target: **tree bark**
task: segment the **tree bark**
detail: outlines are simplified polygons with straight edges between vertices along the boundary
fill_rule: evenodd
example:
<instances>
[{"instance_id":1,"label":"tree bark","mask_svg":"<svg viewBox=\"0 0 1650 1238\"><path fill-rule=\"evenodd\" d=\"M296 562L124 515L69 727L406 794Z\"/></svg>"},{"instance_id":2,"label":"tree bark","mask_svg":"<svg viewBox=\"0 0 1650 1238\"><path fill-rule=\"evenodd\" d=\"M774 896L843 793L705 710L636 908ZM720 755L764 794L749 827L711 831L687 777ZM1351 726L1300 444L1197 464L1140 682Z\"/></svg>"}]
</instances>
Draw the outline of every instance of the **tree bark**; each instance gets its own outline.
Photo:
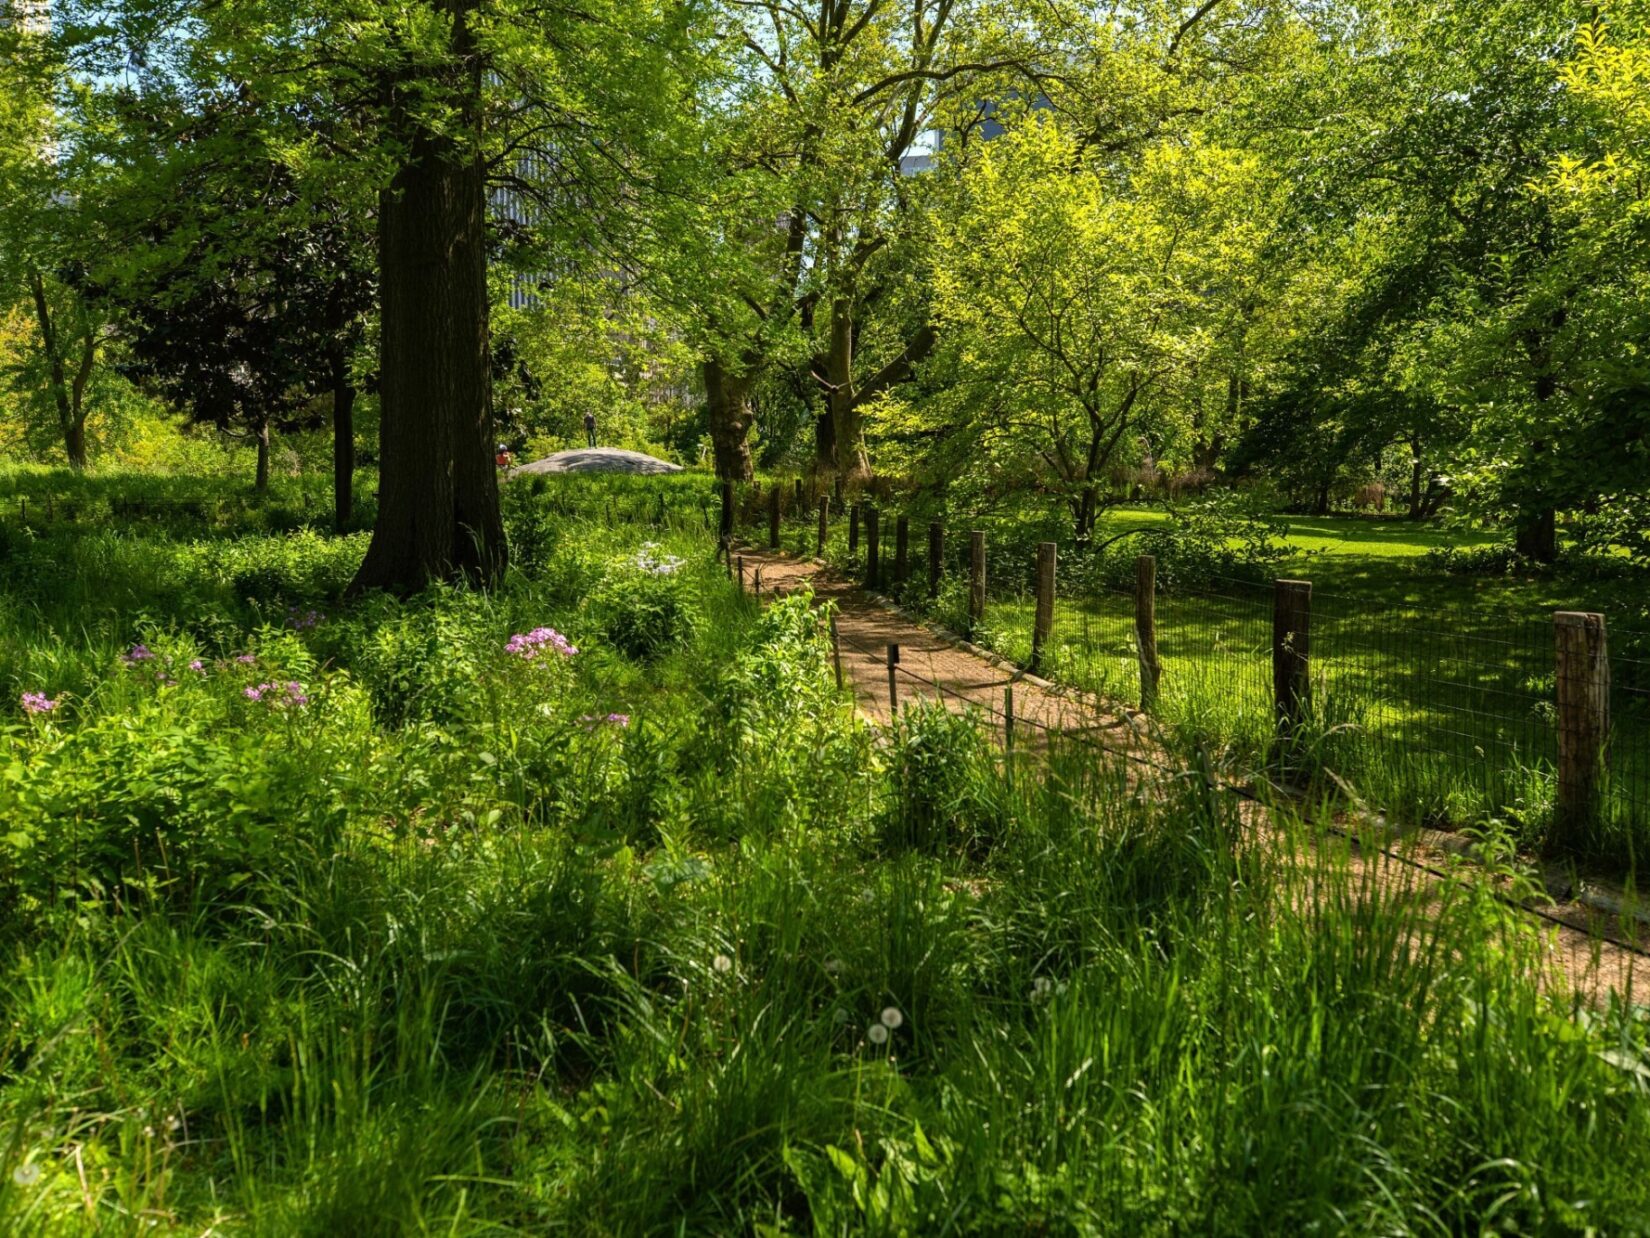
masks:
<instances>
[{"instance_id":1,"label":"tree bark","mask_svg":"<svg viewBox=\"0 0 1650 1238\"><path fill-rule=\"evenodd\" d=\"M493 450L489 316L486 276L484 170L478 150L450 134L479 132L481 77L468 22L478 0L437 0L454 17L450 65L430 73L458 107L454 130L436 134L418 126L410 135L407 158L381 198L379 215L381 424L379 512L371 543L350 591L379 588L405 595L435 580L463 579L485 587L501 579L507 563Z\"/></svg>"},{"instance_id":2,"label":"tree bark","mask_svg":"<svg viewBox=\"0 0 1650 1238\"><path fill-rule=\"evenodd\" d=\"M268 490L270 467L270 420L266 415L257 424L254 434L257 452L256 458L255 491L260 495L266 494Z\"/></svg>"},{"instance_id":3,"label":"tree bark","mask_svg":"<svg viewBox=\"0 0 1650 1238\"><path fill-rule=\"evenodd\" d=\"M829 338L825 361L826 392L838 475L849 483L862 485L870 480L872 474L863 436L863 421L853 382L854 349L852 304L847 298L840 298L832 303Z\"/></svg>"},{"instance_id":4,"label":"tree bark","mask_svg":"<svg viewBox=\"0 0 1650 1238\"><path fill-rule=\"evenodd\" d=\"M1410 483L1409 508L1409 519L1414 520L1422 519L1422 501L1423 459L1419 439L1411 439L1412 465Z\"/></svg>"},{"instance_id":5,"label":"tree bark","mask_svg":"<svg viewBox=\"0 0 1650 1238\"><path fill-rule=\"evenodd\" d=\"M750 400L753 376L748 374L734 374L718 358L708 358L701 364L707 400L707 412L716 474L719 479L743 482L751 480L754 471L747 437L754 417Z\"/></svg>"},{"instance_id":6,"label":"tree bark","mask_svg":"<svg viewBox=\"0 0 1650 1238\"><path fill-rule=\"evenodd\" d=\"M341 365L335 360L334 365L332 421L333 425L334 523L336 531L343 532L347 527L353 512L353 476L355 465L354 423L353 414L356 391L349 379L347 361Z\"/></svg>"},{"instance_id":7,"label":"tree bark","mask_svg":"<svg viewBox=\"0 0 1650 1238\"><path fill-rule=\"evenodd\" d=\"M95 359L96 335L88 329L83 345L82 356L72 383L67 374L65 362L47 296L44 279L40 272L30 270L29 283L49 372L49 380L70 466L76 470L83 470L88 463L84 430L84 391Z\"/></svg>"}]
</instances>

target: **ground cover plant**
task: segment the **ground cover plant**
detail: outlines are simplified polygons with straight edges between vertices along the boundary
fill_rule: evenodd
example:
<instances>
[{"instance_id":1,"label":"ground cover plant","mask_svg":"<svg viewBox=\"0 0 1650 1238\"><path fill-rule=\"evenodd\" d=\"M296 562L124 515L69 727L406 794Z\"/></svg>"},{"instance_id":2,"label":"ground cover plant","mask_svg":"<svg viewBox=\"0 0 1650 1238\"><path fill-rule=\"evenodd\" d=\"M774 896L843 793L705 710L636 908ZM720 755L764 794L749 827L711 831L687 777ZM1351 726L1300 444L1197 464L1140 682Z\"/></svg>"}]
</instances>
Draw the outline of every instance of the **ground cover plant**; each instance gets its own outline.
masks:
<instances>
[{"instance_id":1,"label":"ground cover plant","mask_svg":"<svg viewBox=\"0 0 1650 1238\"><path fill-rule=\"evenodd\" d=\"M731 585L705 528L706 479L512 483L505 496L518 568L488 595L437 587L409 600L339 598L363 539L228 528L42 531L55 553L0 562L5 678L15 689L1 781L0 1213L9 1232L731 1232L775 1233L1449 1231L1490 1222L1505 1230L1631 1232L1650 1211L1650 1029L1630 1001L1590 1007L1540 975L1537 935L1473 878L1426 900L1369 880L1336 847L1257 838L1232 799L1185 779L1148 787L1079 745L1005 760L968 720L917 707L879 736L835 692L819 615L800 597L760 608ZM612 587L631 573L671 584L668 607L655 594Z\"/></svg>"}]
</instances>

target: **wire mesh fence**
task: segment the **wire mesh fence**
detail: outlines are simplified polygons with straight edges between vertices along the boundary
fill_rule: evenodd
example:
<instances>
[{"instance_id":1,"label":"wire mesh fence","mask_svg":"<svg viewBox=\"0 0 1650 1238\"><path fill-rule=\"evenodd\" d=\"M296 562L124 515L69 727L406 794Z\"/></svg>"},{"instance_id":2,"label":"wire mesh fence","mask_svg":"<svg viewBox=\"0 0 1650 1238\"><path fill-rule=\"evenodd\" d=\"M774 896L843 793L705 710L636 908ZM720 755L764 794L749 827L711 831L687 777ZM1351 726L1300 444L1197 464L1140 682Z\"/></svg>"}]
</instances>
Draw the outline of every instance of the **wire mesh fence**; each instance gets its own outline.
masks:
<instances>
[{"instance_id":1,"label":"wire mesh fence","mask_svg":"<svg viewBox=\"0 0 1650 1238\"><path fill-rule=\"evenodd\" d=\"M1613 859L1631 858L1650 838L1650 632L1621 626L1608 630L1599 677L1587 672L1585 690L1603 692L1596 709L1562 711L1559 647L1553 615L1404 609L1322 590L1312 593L1306 699L1291 740L1302 757L1373 807L1412 823L1450 827L1503 819L1522 843L1547 842L1565 815L1584 811L1589 824L1564 847ZM1041 674L1114 701L1138 705L1142 690L1136 591L1117 575L1082 560L1059 577L1047 647L1035 650L1036 546L1019 536L984 539L984 609L971 606L970 519L952 520L938 535L940 571L932 574L927 520L911 520L903 580L896 573L897 512L890 503L878 509L878 576L872 582L866 515L874 501L832 505L820 543L817 493L779 490L780 546L826 560L1026 667L1035 661ZM1230 766L1270 767L1278 756L1279 720L1274 674L1276 605L1272 580L1204 572L1181 577L1155 595L1155 637L1160 678L1153 711L1171 736ZM1564 752L1596 747L1596 769L1586 806L1565 803ZM772 492L756 491L745 498L740 522L759 534L771 518Z\"/></svg>"}]
</instances>

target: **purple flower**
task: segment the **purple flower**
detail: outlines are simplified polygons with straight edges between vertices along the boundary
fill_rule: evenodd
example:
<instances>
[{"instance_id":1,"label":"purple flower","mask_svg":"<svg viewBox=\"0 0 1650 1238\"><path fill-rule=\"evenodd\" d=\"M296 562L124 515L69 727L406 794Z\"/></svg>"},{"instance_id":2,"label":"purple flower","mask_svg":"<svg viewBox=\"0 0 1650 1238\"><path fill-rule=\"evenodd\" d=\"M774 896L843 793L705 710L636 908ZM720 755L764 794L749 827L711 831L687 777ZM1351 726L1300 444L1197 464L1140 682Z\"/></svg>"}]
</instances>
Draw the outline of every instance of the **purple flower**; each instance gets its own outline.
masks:
<instances>
[{"instance_id":1,"label":"purple flower","mask_svg":"<svg viewBox=\"0 0 1650 1238\"><path fill-rule=\"evenodd\" d=\"M199 658L191 660L188 664L188 669L203 675L207 673L203 661Z\"/></svg>"},{"instance_id":2,"label":"purple flower","mask_svg":"<svg viewBox=\"0 0 1650 1238\"><path fill-rule=\"evenodd\" d=\"M255 664L257 660L256 655L248 653L239 655L233 661L245 665L250 665Z\"/></svg>"},{"instance_id":3,"label":"purple flower","mask_svg":"<svg viewBox=\"0 0 1650 1238\"><path fill-rule=\"evenodd\" d=\"M302 611L297 607L291 607L288 612L287 621L289 625L296 630L302 631L314 628L324 621L325 615L313 609Z\"/></svg>"},{"instance_id":4,"label":"purple flower","mask_svg":"<svg viewBox=\"0 0 1650 1238\"><path fill-rule=\"evenodd\" d=\"M153 659L155 655L145 644L139 643L133 646L126 654L122 655L124 662L128 665L135 665Z\"/></svg>"},{"instance_id":5,"label":"purple flower","mask_svg":"<svg viewBox=\"0 0 1650 1238\"><path fill-rule=\"evenodd\" d=\"M274 707L301 708L309 704L310 700L302 685L296 681L289 681L285 684L266 682L243 689L243 696L252 701L260 701Z\"/></svg>"},{"instance_id":6,"label":"purple flower","mask_svg":"<svg viewBox=\"0 0 1650 1238\"><path fill-rule=\"evenodd\" d=\"M23 709L30 714L45 714L53 712L61 703L59 699L53 699L40 692L24 692L21 696L21 704Z\"/></svg>"},{"instance_id":7,"label":"purple flower","mask_svg":"<svg viewBox=\"0 0 1650 1238\"><path fill-rule=\"evenodd\" d=\"M565 658L578 654L578 649L569 642L565 636L551 628L541 626L527 633L514 633L504 647L507 652L526 661L534 661L545 647Z\"/></svg>"},{"instance_id":8,"label":"purple flower","mask_svg":"<svg viewBox=\"0 0 1650 1238\"><path fill-rule=\"evenodd\" d=\"M623 728L629 726L631 719L629 715L620 713L610 713L604 716L600 715L583 715L580 720L588 729L605 724Z\"/></svg>"}]
</instances>

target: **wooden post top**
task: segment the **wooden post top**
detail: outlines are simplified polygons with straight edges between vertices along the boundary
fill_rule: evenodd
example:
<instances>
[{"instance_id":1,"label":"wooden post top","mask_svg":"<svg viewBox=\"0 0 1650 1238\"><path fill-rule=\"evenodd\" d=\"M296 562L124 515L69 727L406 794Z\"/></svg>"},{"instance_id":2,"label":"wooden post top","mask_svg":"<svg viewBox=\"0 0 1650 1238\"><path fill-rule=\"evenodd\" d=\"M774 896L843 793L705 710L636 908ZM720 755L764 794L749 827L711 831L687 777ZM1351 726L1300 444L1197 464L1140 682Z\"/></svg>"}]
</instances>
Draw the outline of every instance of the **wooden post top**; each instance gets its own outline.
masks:
<instances>
[{"instance_id":1,"label":"wooden post top","mask_svg":"<svg viewBox=\"0 0 1650 1238\"><path fill-rule=\"evenodd\" d=\"M1570 627L1581 627L1602 625L1605 618L1604 614L1597 612L1569 611L1554 611L1553 618L1555 625Z\"/></svg>"}]
</instances>

